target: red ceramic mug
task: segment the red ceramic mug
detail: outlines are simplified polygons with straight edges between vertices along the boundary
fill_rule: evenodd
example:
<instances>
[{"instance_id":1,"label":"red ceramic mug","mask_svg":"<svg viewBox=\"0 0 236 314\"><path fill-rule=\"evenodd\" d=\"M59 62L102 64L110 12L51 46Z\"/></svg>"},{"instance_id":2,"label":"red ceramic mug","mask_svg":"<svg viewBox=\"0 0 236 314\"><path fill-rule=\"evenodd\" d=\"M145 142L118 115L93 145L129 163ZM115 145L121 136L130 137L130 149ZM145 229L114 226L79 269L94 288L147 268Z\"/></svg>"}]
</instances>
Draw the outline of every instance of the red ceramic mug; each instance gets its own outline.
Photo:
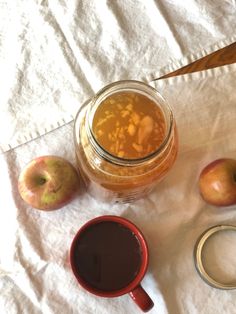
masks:
<instances>
[{"instance_id":1,"label":"red ceramic mug","mask_svg":"<svg viewBox=\"0 0 236 314\"><path fill-rule=\"evenodd\" d=\"M140 283L146 273L149 257L147 244L140 230L132 223L128 220L118 216L101 216L87 222L77 233L72 242L70 252L70 262L72 270L77 280L81 286L91 293L101 297L117 297L128 293L140 308L145 312L149 311L154 305L152 300L142 287Z\"/></svg>"}]
</instances>

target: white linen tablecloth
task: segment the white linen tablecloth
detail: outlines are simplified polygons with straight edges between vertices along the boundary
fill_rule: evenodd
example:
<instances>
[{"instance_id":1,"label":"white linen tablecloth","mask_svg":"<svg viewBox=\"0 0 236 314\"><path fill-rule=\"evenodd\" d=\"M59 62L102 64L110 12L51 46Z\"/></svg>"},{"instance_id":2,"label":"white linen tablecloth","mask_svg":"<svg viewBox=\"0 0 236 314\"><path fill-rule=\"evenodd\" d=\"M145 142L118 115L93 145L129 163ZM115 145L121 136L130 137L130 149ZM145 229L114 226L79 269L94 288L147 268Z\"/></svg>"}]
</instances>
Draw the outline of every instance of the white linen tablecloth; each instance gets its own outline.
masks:
<instances>
[{"instance_id":1,"label":"white linen tablecloth","mask_svg":"<svg viewBox=\"0 0 236 314\"><path fill-rule=\"evenodd\" d=\"M141 313L128 295L113 299L104 299L91 295L79 286L72 274L68 261L68 252L72 239L79 228L90 219L105 214L121 215L133 221L143 232L148 242L150 251L150 263L147 275L143 281L143 286L155 302L155 306L149 313L192 314L231 314L236 312L236 291L221 291L208 286L199 276L195 269L193 259L193 247L200 234L210 226L223 223L236 224L236 207L222 208L207 205L200 197L197 184L198 175L205 164L216 158L223 157L235 157L236 149L236 95L235 90L236 64L215 69L156 82L156 87L164 95L171 105L175 114L179 133L180 143L179 155L175 165L166 179L156 187L155 191L144 199L130 204L112 205L98 202L86 193L79 196L71 203L58 211L44 212L33 209L22 201L17 190L17 179L20 172L27 162L39 155L52 154L62 156L75 163L72 136L73 121L35 140L25 144L0 156L0 167L1 171L0 182L1 200L0 223L0 313L89 313L110 314ZM230 264L234 261L235 251L230 251L236 239L233 234L232 237L219 246L214 254L219 255L229 247L229 259L220 268L236 269ZM229 274L235 277L235 271Z\"/></svg>"},{"instance_id":2,"label":"white linen tablecloth","mask_svg":"<svg viewBox=\"0 0 236 314\"><path fill-rule=\"evenodd\" d=\"M73 117L82 103L107 83L122 79L136 79L149 81L235 41L235 1L156 1L152 0L142 1L66 1L62 0L46 1L0 1L0 153L0 313L13 314L55 313L106 314L141 313L128 295L113 299L98 298L84 291L77 283L71 272L68 260L68 252L72 239L79 228L90 219L100 215L109 214L120 215L129 219L142 229L150 247L150 266L142 284L156 304L151 313L190 314L231 314L236 312L235 291L222 291L212 288L202 281L195 270L193 260L193 247L198 236L208 227L220 223L236 224L235 207L221 208L206 205L199 195L197 184L198 173L207 162L219 157L234 157L236 150L236 96L235 89L236 69L234 65L169 79L151 82L170 103L176 117L180 140L180 151L176 164L166 179L146 198L131 204L111 205L98 202L85 193L60 210L47 213L33 209L22 201L17 190L17 182L20 171L33 158L47 154L55 154L66 158L75 164L75 157L73 145ZM230 258L220 266L233 271L232 236L223 243L218 244L220 252L225 252L228 246Z\"/></svg>"}]
</instances>

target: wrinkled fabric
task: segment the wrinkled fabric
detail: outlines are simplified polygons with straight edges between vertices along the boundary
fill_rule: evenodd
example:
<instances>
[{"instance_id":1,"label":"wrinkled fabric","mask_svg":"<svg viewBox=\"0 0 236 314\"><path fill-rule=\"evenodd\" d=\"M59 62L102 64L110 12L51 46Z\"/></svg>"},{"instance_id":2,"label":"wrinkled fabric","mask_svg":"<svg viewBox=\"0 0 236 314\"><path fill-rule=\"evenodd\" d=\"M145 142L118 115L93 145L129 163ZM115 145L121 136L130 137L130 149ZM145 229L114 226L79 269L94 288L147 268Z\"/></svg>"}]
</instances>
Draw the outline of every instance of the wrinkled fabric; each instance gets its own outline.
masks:
<instances>
[{"instance_id":1,"label":"wrinkled fabric","mask_svg":"<svg viewBox=\"0 0 236 314\"><path fill-rule=\"evenodd\" d=\"M124 79L135 79L149 81L195 60L236 40L235 31L236 25L235 12L235 1L206 1L190 0L186 2L178 1L151 0L143 1L129 0L109 1L101 0L97 1L31 0L6 1L0 0L0 79L1 83L0 102L0 151L5 152L71 121L82 103L105 85L114 81Z\"/></svg>"},{"instance_id":2,"label":"wrinkled fabric","mask_svg":"<svg viewBox=\"0 0 236 314\"><path fill-rule=\"evenodd\" d=\"M81 104L106 84L122 79L135 79L149 81L189 63L235 41L235 1L150 1L102 1L27 0L6 1L0 0L0 153L0 292L0 313L13 314L55 313L104 314L141 313L128 295L113 299L100 298L90 294L80 287L72 274L68 258L70 244L77 230L90 219L100 215L109 214L120 215L133 221L144 233L150 249L150 265L142 284L156 305L150 313L232 314L236 312L235 291L220 291L210 287L198 276L193 264L193 246L200 233L210 226L219 223L235 224L235 207L221 209L206 205L199 196L197 178L202 167L211 160L223 156L234 157L236 146L234 138L236 113L235 77L236 70L234 65L151 83L164 95L173 109L177 123L180 141L179 155L174 167L166 179L146 198L133 203L112 205L98 202L86 193L79 194L70 204L59 210L47 213L33 209L22 201L17 190L17 181L20 172L29 161L38 156L52 154L64 157L76 165L73 144L73 119ZM219 269L219 263L232 274L233 235L216 244L224 256L228 246L229 257L228 261L209 260L213 271ZM211 256L216 256L215 245L209 248Z\"/></svg>"},{"instance_id":3,"label":"wrinkled fabric","mask_svg":"<svg viewBox=\"0 0 236 314\"><path fill-rule=\"evenodd\" d=\"M75 166L75 157L73 145L73 122L66 124L43 136L0 155L0 189L1 193L0 230L0 313L13 314L51 313L108 314L142 313L128 295L110 299L97 297L88 293L78 284L71 271L68 258L69 250L73 238L80 227L90 219L105 214L119 215L129 219L141 229L148 243L150 254L150 261L147 273L141 284L156 304L150 313L171 314L231 314L236 312L236 291L225 291L212 288L200 278L194 266L193 249L198 238L203 231L216 224L236 224L235 206L223 208L207 205L199 195L198 184L198 177L201 170L208 162L221 157L235 157L236 151L236 95L235 90L236 66L232 65L155 82L155 86L164 96L172 108L175 116L179 135L179 153L176 163L164 181L160 183L152 193L144 199L128 204L109 204L98 202L86 193L80 194L69 204L63 208L52 212L39 211L30 207L21 200L17 190L17 181L19 173L28 162L37 156L51 154L58 155L70 160ZM236 239L235 234L228 234L210 247L208 253L211 271L223 280L235 277L235 253ZM227 260L223 258L227 251Z\"/></svg>"}]
</instances>

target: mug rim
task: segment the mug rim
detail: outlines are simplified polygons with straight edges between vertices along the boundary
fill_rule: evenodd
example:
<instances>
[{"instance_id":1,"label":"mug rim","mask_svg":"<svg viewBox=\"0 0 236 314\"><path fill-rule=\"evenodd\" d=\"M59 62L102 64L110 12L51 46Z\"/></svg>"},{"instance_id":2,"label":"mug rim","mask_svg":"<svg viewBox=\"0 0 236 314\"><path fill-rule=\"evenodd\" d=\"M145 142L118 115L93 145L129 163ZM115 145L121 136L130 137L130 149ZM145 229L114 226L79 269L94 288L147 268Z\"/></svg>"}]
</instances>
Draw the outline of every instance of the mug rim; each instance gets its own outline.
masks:
<instances>
[{"instance_id":1,"label":"mug rim","mask_svg":"<svg viewBox=\"0 0 236 314\"><path fill-rule=\"evenodd\" d=\"M135 289L139 285L145 274L148 266L149 258L148 246L143 234L137 226L127 219L119 216L111 215L102 215L104 216L99 216L88 221L78 230L72 241L69 254L70 264L73 273L78 282L84 289L93 294L102 297L117 297L128 293ZM119 223L121 224L133 232L138 239L140 245L142 257L141 255L141 263L140 268L137 274L133 280L129 284L123 288L116 290L106 291L97 289L92 286L80 276L76 268L74 260L74 254L77 242L80 236L85 230L91 226L105 221L109 221Z\"/></svg>"}]
</instances>

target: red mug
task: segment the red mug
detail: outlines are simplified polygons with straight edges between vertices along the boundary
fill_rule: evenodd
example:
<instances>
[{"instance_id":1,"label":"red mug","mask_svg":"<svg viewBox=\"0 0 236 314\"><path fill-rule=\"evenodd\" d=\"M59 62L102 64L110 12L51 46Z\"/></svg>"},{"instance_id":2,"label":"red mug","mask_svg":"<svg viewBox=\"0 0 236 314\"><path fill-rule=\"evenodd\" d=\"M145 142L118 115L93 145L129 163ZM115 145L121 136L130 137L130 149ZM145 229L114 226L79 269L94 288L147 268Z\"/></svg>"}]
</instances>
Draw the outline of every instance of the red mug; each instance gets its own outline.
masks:
<instances>
[{"instance_id":1,"label":"red mug","mask_svg":"<svg viewBox=\"0 0 236 314\"><path fill-rule=\"evenodd\" d=\"M147 244L141 231L132 223L127 219L117 216L110 216L109 215L95 218L87 222L77 233L72 242L70 250L70 262L72 270L77 280L81 286L91 293L101 297L117 297L128 293L140 308L145 312L149 311L153 307L154 303L142 287L140 283L146 273L149 257Z\"/></svg>"}]
</instances>

